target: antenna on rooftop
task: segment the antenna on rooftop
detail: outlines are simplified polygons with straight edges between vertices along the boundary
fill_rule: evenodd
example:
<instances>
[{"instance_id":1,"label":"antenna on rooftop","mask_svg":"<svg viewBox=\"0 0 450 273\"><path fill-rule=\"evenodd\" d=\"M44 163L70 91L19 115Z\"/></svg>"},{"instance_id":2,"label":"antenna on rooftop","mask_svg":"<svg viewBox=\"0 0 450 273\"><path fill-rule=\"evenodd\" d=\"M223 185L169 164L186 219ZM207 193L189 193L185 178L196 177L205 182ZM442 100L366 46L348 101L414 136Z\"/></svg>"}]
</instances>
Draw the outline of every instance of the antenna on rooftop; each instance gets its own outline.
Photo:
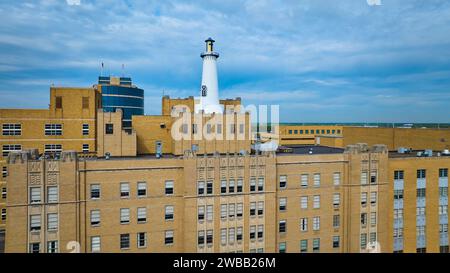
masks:
<instances>
[{"instance_id":1,"label":"antenna on rooftop","mask_svg":"<svg viewBox=\"0 0 450 273\"><path fill-rule=\"evenodd\" d=\"M101 66L100 76L103 76L104 63L102 61Z\"/></svg>"}]
</instances>

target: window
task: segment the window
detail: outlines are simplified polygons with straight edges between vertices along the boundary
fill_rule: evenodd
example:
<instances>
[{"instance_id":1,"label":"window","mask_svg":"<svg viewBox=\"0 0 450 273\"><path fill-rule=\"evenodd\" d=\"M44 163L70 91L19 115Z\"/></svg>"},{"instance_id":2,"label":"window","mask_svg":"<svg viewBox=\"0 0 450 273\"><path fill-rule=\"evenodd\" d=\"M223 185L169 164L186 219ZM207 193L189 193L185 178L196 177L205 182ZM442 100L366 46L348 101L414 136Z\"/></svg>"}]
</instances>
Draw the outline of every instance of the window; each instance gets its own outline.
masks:
<instances>
[{"instance_id":1,"label":"window","mask_svg":"<svg viewBox=\"0 0 450 273\"><path fill-rule=\"evenodd\" d=\"M205 219L205 206L198 206L198 220L201 221Z\"/></svg>"},{"instance_id":2,"label":"window","mask_svg":"<svg viewBox=\"0 0 450 273\"><path fill-rule=\"evenodd\" d=\"M222 180L221 183L221 194L225 194L227 191L227 182L226 180Z\"/></svg>"},{"instance_id":3,"label":"window","mask_svg":"<svg viewBox=\"0 0 450 273\"><path fill-rule=\"evenodd\" d=\"M318 216L314 217L313 218L313 230L316 231L320 230L320 217Z\"/></svg>"},{"instance_id":4,"label":"window","mask_svg":"<svg viewBox=\"0 0 450 273\"><path fill-rule=\"evenodd\" d=\"M2 208L1 213L1 219L2 221L6 221L7 217L6 210L5 208Z\"/></svg>"},{"instance_id":5,"label":"window","mask_svg":"<svg viewBox=\"0 0 450 273\"><path fill-rule=\"evenodd\" d=\"M448 187L439 187L439 196L442 197L448 197Z\"/></svg>"},{"instance_id":6,"label":"window","mask_svg":"<svg viewBox=\"0 0 450 273\"><path fill-rule=\"evenodd\" d=\"M40 243L30 243L29 248L29 252L32 253L39 253L40 251Z\"/></svg>"},{"instance_id":7,"label":"window","mask_svg":"<svg viewBox=\"0 0 450 273\"><path fill-rule=\"evenodd\" d=\"M416 251L418 253L426 253L426 248L417 248Z\"/></svg>"},{"instance_id":8,"label":"window","mask_svg":"<svg viewBox=\"0 0 450 273\"><path fill-rule=\"evenodd\" d=\"M416 215L425 215L425 207L417 207L416 210Z\"/></svg>"},{"instance_id":9,"label":"window","mask_svg":"<svg viewBox=\"0 0 450 273\"><path fill-rule=\"evenodd\" d=\"M377 171L371 171L370 183L372 184L376 184L377 182Z\"/></svg>"},{"instance_id":10,"label":"window","mask_svg":"<svg viewBox=\"0 0 450 273\"><path fill-rule=\"evenodd\" d=\"M30 190L30 203L32 204L36 203L40 203L41 201L41 188L39 187L31 187Z\"/></svg>"},{"instance_id":11,"label":"window","mask_svg":"<svg viewBox=\"0 0 450 273\"><path fill-rule=\"evenodd\" d=\"M371 192L370 201L370 202L372 206L376 205L377 199L377 192Z\"/></svg>"},{"instance_id":12,"label":"window","mask_svg":"<svg viewBox=\"0 0 450 273\"><path fill-rule=\"evenodd\" d=\"M362 192L361 195L361 205L362 207L366 207L367 203L367 192Z\"/></svg>"},{"instance_id":13,"label":"window","mask_svg":"<svg viewBox=\"0 0 450 273\"><path fill-rule=\"evenodd\" d=\"M416 229L417 236L425 236L425 226L417 226Z\"/></svg>"},{"instance_id":14,"label":"window","mask_svg":"<svg viewBox=\"0 0 450 273\"><path fill-rule=\"evenodd\" d=\"M192 132L193 134L197 134L198 130L198 125L196 124L192 124Z\"/></svg>"},{"instance_id":15,"label":"window","mask_svg":"<svg viewBox=\"0 0 450 273\"><path fill-rule=\"evenodd\" d=\"M9 153L9 152L14 151L20 151L22 150L22 146L19 144L9 144L7 145L3 145L2 148L2 153L3 157L7 157Z\"/></svg>"},{"instance_id":16,"label":"window","mask_svg":"<svg viewBox=\"0 0 450 273\"><path fill-rule=\"evenodd\" d=\"M130 217L130 210L127 208L121 208L120 211L120 223L123 224L129 224L130 220L129 215Z\"/></svg>"},{"instance_id":17,"label":"window","mask_svg":"<svg viewBox=\"0 0 450 273\"><path fill-rule=\"evenodd\" d=\"M394 199L397 200L403 199L404 191L405 190L394 190Z\"/></svg>"},{"instance_id":18,"label":"window","mask_svg":"<svg viewBox=\"0 0 450 273\"><path fill-rule=\"evenodd\" d=\"M264 201L259 201L258 204L258 214L259 216L263 215L264 211Z\"/></svg>"},{"instance_id":19,"label":"window","mask_svg":"<svg viewBox=\"0 0 450 273\"><path fill-rule=\"evenodd\" d=\"M137 185L137 196L140 197L145 197L147 194L147 186L146 182L138 182Z\"/></svg>"},{"instance_id":20,"label":"window","mask_svg":"<svg viewBox=\"0 0 450 273\"><path fill-rule=\"evenodd\" d=\"M283 220L279 221L279 233L285 233L286 231L287 226L286 225L286 220Z\"/></svg>"},{"instance_id":21,"label":"window","mask_svg":"<svg viewBox=\"0 0 450 273\"><path fill-rule=\"evenodd\" d=\"M83 124L82 127L82 135L85 136L89 135L89 124Z\"/></svg>"},{"instance_id":22,"label":"window","mask_svg":"<svg viewBox=\"0 0 450 273\"><path fill-rule=\"evenodd\" d=\"M235 191L235 182L234 180L230 180L229 183L229 193L234 193Z\"/></svg>"},{"instance_id":23,"label":"window","mask_svg":"<svg viewBox=\"0 0 450 273\"><path fill-rule=\"evenodd\" d=\"M440 233L448 233L448 224L440 224Z\"/></svg>"},{"instance_id":24,"label":"window","mask_svg":"<svg viewBox=\"0 0 450 273\"><path fill-rule=\"evenodd\" d=\"M101 221L100 214L100 210L91 210L90 213L90 218L91 226L99 226Z\"/></svg>"},{"instance_id":25,"label":"window","mask_svg":"<svg viewBox=\"0 0 450 273\"><path fill-rule=\"evenodd\" d=\"M255 192L256 190L256 180L255 178L251 178L250 181L250 192Z\"/></svg>"},{"instance_id":26,"label":"window","mask_svg":"<svg viewBox=\"0 0 450 273\"><path fill-rule=\"evenodd\" d=\"M172 195L174 192L174 182L172 181L166 181L165 184L165 194L168 195Z\"/></svg>"},{"instance_id":27,"label":"window","mask_svg":"<svg viewBox=\"0 0 450 273\"><path fill-rule=\"evenodd\" d=\"M130 193L129 183L123 182L125 183L120 183L120 197L123 198L128 198Z\"/></svg>"},{"instance_id":28,"label":"window","mask_svg":"<svg viewBox=\"0 0 450 273\"><path fill-rule=\"evenodd\" d=\"M91 187L90 193L91 191L91 199L99 199L100 197L100 185L98 184L91 184L90 189Z\"/></svg>"},{"instance_id":29,"label":"window","mask_svg":"<svg viewBox=\"0 0 450 273\"><path fill-rule=\"evenodd\" d=\"M100 252L101 248L101 241L100 236L92 236L91 239L91 252Z\"/></svg>"},{"instance_id":30,"label":"window","mask_svg":"<svg viewBox=\"0 0 450 273\"><path fill-rule=\"evenodd\" d=\"M422 179L426 178L426 170L424 169L421 169L417 170L417 177L418 179Z\"/></svg>"},{"instance_id":31,"label":"window","mask_svg":"<svg viewBox=\"0 0 450 273\"><path fill-rule=\"evenodd\" d=\"M361 213L360 217L361 219L361 225L363 228L366 227L367 223L367 213Z\"/></svg>"},{"instance_id":32,"label":"window","mask_svg":"<svg viewBox=\"0 0 450 273\"><path fill-rule=\"evenodd\" d=\"M314 196L313 197L313 208L315 209L319 209L320 207L320 195L316 195Z\"/></svg>"},{"instance_id":33,"label":"window","mask_svg":"<svg viewBox=\"0 0 450 273\"><path fill-rule=\"evenodd\" d=\"M222 228L221 231L221 244L224 245L226 244L227 240L227 230L226 228Z\"/></svg>"},{"instance_id":34,"label":"window","mask_svg":"<svg viewBox=\"0 0 450 273\"><path fill-rule=\"evenodd\" d=\"M6 199L7 197L7 189L6 188L2 188L2 194L1 192L2 199Z\"/></svg>"},{"instance_id":35,"label":"window","mask_svg":"<svg viewBox=\"0 0 450 273\"><path fill-rule=\"evenodd\" d=\"M286 253L286 242L280 242L279 245L279 253Z\"/></svg>"},{"instance_id":36,"label":"window","mask_svg":"<svg viewBox=\"0 0 450 273\"><path fill-rule=\"evenodd\" d=\"M48 241L47 244L47 253L57 253L58 251L58 241Z\"/></svg>"},{"instance_id":37,"label":"window","mask_svg":"<svg viewBox=\"0 0 450 273\"><path fill-rule=\"evenodd\" d=\"M281 211L285 211L286 209L287 202L287 198L280 198L279 201L279 210Z\"/></svg>"},{"instance_id":38,"label":"window","mask_svg":"<svg viewBox=\"0 0 450 273\"><path fill-rule=\"evenodd\" d=\"M45 144L44 147L44 153L61 153L62 151L62 145L60 144Z\"/></svg>"},{"instance_id":39,"label":"window","mask_svg":"<svg viewBox=\"0 0 450 273\"><path fill-rule=\"evenodd\" d=\"M213 194L213 181L207 181L206 184L206 193L209 195Z\"/></svg>"},{"instance_id":40,"label":"window","mask_svg":"<svg viewBox=\"0 0 450 273\"><path fill-rule=\"evenodd\" d=\"M218 124L216 125L217 127L216 126L217 132L215 133L219 134L222 134L222 124Z\"/></svg>"},{"instance_id":41,"label":"window","mask_svg":"<svg viewBox=\"0 0 450 273\"><path fill-rule=\"evenodd\" d=\"M47 189L47 202L50 203L57 203L58 201L58 187L56 186L48 186Z\"/></svg>"},{"instance_id":42,"label":"window","mask_svg":"<svg viewBox=\"0 0 450 273\"><path fill-rule=\"evenodd\" d=\"M404 171L400 170L396 171L394 171L394 179L397 180L403 180L404 178Z\"/></svg>"},{"instance_id":43,"label":"window","mask_svg":"<svg viewBox=\"0 0 450 273\"><path fill-rule=\"evenodd\" d=\"M226 219L227 217L227 204L221 204L221 219Z\"/></svg>"},{"instance_id":44,"label":"window","mask_svg":"<svg viewBox=\"0 0 450 273\"><path fill-rule=\"evenodd\" d=\"M55 104L56 109L62 109L62 97L60 96L56 96L55 101L56 101Z\"/></svg>"},{"instance_id":45,"label":"window","mask_svg":"<svg viewBox=\"0 0 450 273\"><path fill-rule=\"evenodd\" d=\"M237 203L236 216L237 217L242 217L243 215L243 203Z\"/></svg>"},{"instance_id":46,"label":"window","mask_svg":"<svg viewBox=\"0 0 450 273\"><path fill-rule=\"evenodd\" d=\"M448 169L446 168L444 169L439 169L439 177L442 178L447 178L448 176Z\"/></svg>"},{"instance_id":47,"label":"window","mask_svg":"<svg viewBox=\"0 0 450 273\"><path fill-rule=\"evenodd\" d=\"M264 225L258 225L257 236L258 239L262 239L264 237L263 232L264 234Z\"/></svg>"},{"instance_id":48,"label":"window","mask_svg":"<svg viewBox=\"0 0 450 273\"><path fill-rule=\"evenodd\" d=\"M362 233L361 235L360 233L360 245L361 249L365 249L367 245L367 235L366 233Z\"/></svg>"},{"instance_id":49,"label":"window","mask_svg":"<svg viewBox=\"0 0 450 273\"><path fill-rule=\"evenodd\" d=\"M256 214L256 202L251 202L250 205L250 216L255 216Z\"/></svg>"},{"instance_id":50,"label":"window","mask_svg":"<svg viewBox=\"0 0 450 273\"><path fill-rule=\"evenodd\" d=\"M238 193L242 193L243 189L243 179L238 179L237 181L237 185L236 192Z\"/></svg>"},{"instance_id":51,"label":"window","mask_svg":"<svg viewBox=\"0 0 450 273\"><path fill-rule=\"evenodd\" d=\"M340 246L340 237L338 236L333 236L332 242L333 248L339 248Z\"/></svg>"},{"instance_id":52,"label":"window","mask_svg":"<svg viewBox=\"0 0 450 273\"><path fill-rule=\"evenodd\" d=\"M393 230L395 231L394 232L393 236L396 238L402 238L403 236L403 228L397 228Z\"/></svg>"},{"instance_id":53,"label":"window","mask_svg":"<svg viewBox=\"0 0 450 273\"><path fill-rule=\"evenodd\" d=\"M313 178L314 182L313 180L313 186L316 187L320 187L321 179L321 175L319 174L314 174Z\"/></svg>"},{"instance_id":54,"label":"window","mask_svg":"<svg viewBox=\"0 0 450 273\"><path fill-rule=\"evenodd\" d=\"M377 218L376 212L371 212L370 215L370 223L372 227L375 227L376 226Z\"/></svg>"},{"instance_id":55,"label":"window","mask_svg":"<svg viewBox=\"0 0 450 273\"><path fill-rule=\"evenodd\" d=\"M236 240L238 243L242 241L243 235L242 237L243 232L243 228L241 227L237 227L236 232Z\"/></svg>"},{"instance_id":56,"label":"window","mask_svg":"<svg viewBox=\"0 0 450 273\"><path fill-rule=\"evenodd\" d=\"M2 169L2 178L6 178L8 175L7 166L3 166Z\"/></svg>"},{"instance_id":57,"label":"window","mask_svg":"<svg viewBox=\"0 0 450 273\"><path fill-rule=\"evenodd\" d=\"M147 220L147 211L146 207L138 207L137 210L137 222L140 223L145 223Z\"/></svg>"},{"instance_id":58,"label":"window","mask_svg":"<svg viewBox=\"0 0 450 273\"><path fill-rule=\"evenodd\" d=\"M300 197L300 205L301 209L307 209L308 205L308 198L307 196L304 196Z\"/></svg>"},{"instance_id":59,"label":"window","mask_svg":"<svg viewBox=\"0 0 450 273\"><path fill-rule=\"evenodd\" d=\"M335 193L334 195L333 193L333 207L335 208L339 208L340 204L340 195L339 193Z\"/></svg>"},{"instance_id":60,"label":"window","mask_svg":"<svg viewBox=\"0 0 450 273\"><path fill-rule=\"evenodd\" d=\"M305 253L303 252L307 252L308 248L308 240L304 240L306 239L300 241L300 252Z\"/></svg>"},{"instance_id":61,"label":"window","mask_svg":"<svg viewBox=\"0 0 450 273\"><path fill-rule=\"evenodd\" d=\"M336 172L338 173L334 173L333 176L333 185L335 186L339 186L340 184L340 178L341 180L340 176L341 177L340 173Z\"/></svg>"},{"instance_id":62,"label":"window","mask_svg":"<svg viewBox=\"0 0 450 273\"><path fill-rule=\"evenodd\" d=\"M244 127L245 129L244 124L239 124L239 132L240 134L244 134Z\"/></svg>"},{"instance_id":63,"label":"window","mask_svg":"<svg viewBox=\"0 0 450 273\"><path fill-rule=\"evenodd\" d=\"M370 234L369 241L372 243L376 242L377 237L377 233L375 232L371 232Z\"/></svg>"},{"instance_id":64,"label":"window","mask_svg":"<svg viewBox=\"0 0 450 273\"><path fill-rule=\"evenodd\" d=\"M313 251L315 252L319 252L320 250L320 238L314 238L313 241Z\"/></svg>"},{"instance_id":65,"label":"window","mask_svg":"<svg viewBox=\"0 0 450 273\"><path fill-rule=\"evenodd\" d=\"M2 135L5 136L19 136L21 135L22 129L21 124L3 124L2 127Z\"/></svg>"},{"instance_id":66,"label":"window","mask_svg":"<svg viewBox=\"0 0 450 273\"><path fill-rule=\"evenodd\" d=\"M41 229L41 216L39 215L31 215L30 218L30 231L40 231Z\"/></svg>"},{"instance_id":67,"label":"window","mask_svg":"<svg viewBox=\"0 0 450 273\"><path fill-rule=\"evenodd\" d=\"M448 206L446 205L441 205L443 206L439 206L439 215L447 215L448 213Z\"/></svg>"},{"instance_id":68,"label":"window","mask_svg":"<svg viewBox=\"0 0 450 273\"><path fill-rule=\"evenodd\" d=\"M229 228L228 231L228 243L230 244L234 244L236 234L235 236L235 228Z\"/></svg>"},{"instance_id":69,"label":"window","mask_svg":"<svg viewBox=\"0 0 450 273\"><path fill-rule=\"evenodd\" d=\"M258 191L263 191L264 189L264 178L262 177L261 176L258 180Z\"/></svg>"},{"instance_id":70,"label":"window","mask_svg":"<svg viewBox=\"0 0 450 273\"><path fill-rule=\"evenodd\" d=\"M199 246L203 246L205 243L205 231L201 230L199 231L198 232L198 244Z\"/></svg>"},{"instance_id":71,"label":"window","mask_svg":"<svg viewBox=\"0 0 450 273\"><path fill-rule=\"evenodd\" d=\"M212 221L213 219L213 205L209 205L205 208L207 208L206 215L207 221Z\"/></svg>"},{"instance_id":72,"label":"window","mask_svg":"<svg viewBox=\"0 0 450 273\"><path fill-rule=\"evenodd\" d=\"M440 246L440 253L449 253L449 246L447 245L445 246Z\"/></svg>"},{"instance_id":73,"label":"window","mask_svg":"<svg viewBox=\"0 0 450 273\"><path fill-rule=\"evenodd\" d=\"M105 124L105 134L110 135L110 134L114 134L114 124L108 123L109 124Z\"/></svg>"},{"instance_id":74,"label":"window","mask_svg":"<svg viewBox=\"0 0 450 273\"><path fill-rule=\"evenodd\" d=\"M304 188L308 187L308 176L307 174L303 174L302 176L301 174L301 187Z\"/></svg>"},{"instance_id":75,"label":"window","mask_svg":"<svg viewBox=\"0 0 450 273\"><path fill-rule=\"evenodd\" d=\"M83 144L82 147L82 152L84 153L88 153L89 151L89 144Z\"/></svg>"},{"instance_id":76,"label":"window","mask_svg":"<svg viewBox=\"0 0 450 273\"><path fill-rule=\"evenodd\" d=\"M418 188L417 191L417 198L425 198L426 196L426 189L424 188Z\"/></svg>"},{"instance_id":77,"label":"window","mask_svg":"<svg viewBox=\"0 0 450 273\"><path fill-rule=\"evenodd\" d=\"M308 219L306 218L301 218L300 221L300 231L307 231L308 229Z\"/></svg>"},{"instance_id":78,"label":"window","mask_svg":"<svg viewBox=\"0 0 450 273\"><path fill-rule=\"evenodd\" d=\"M85 109L89 109L89 97L82 97L82 108Z\"/></svg>"},{"instance_id":79,"label":"window","mask_svg":"<svg viewBox=\"0 0 450 273\"><path fill-rule=\"evenodd\" d=\"M56 213L49 213L47 216L47 225L48 231L54 231L58 229L58 214Z\"/></svg>"},{"instance_id":80,"label":"window","mask_svg":"<svg viewBox=\"0 0 450 273\"><path fill-rule=\"evenodd\" d=\"M166 222L168 220L173 220L174 218L174 207L170 205L165 207L165 218Z\"/></svg>"},{"instance_id":81,"label":"window","mask_svg":"<svg viewBox=\"0 0 450 273\"><path fill-rule=\"evenodd\" d=\"M338 228L340 227L340 215L333 215L333 228L337 229Z\"/></svg>"},{"instance_id":82,"label":"window","mask_svg":"<svg viewBox=\"0 0 450 273\"><path fill-rule=\"evenodd\" d=\"M58 136L62 135L63 131L62 130L62 124L45 124L44 131L45 135L48 136Z\"/></svg>"},{"instance_id":83,"label":"window","mask_svg":"<svg viewBox=\"0 0 450 273\"><path fill-rule=\"evenodd\" d=\"M165 245L169 245L173 244L174 240L174 235L173 230L169 230L165 231Z\"/></svg>"},{"instance_id":84,"label":"window","mask_svg":"<svg viewBox=\"0 0 450 273\"><path fill-rule=\"evenodd\" d=\"M197 189L198 195L204 195L205 191L204 192L205 188L204 189L205 185L205 182L200 181L199 183L198 181L198 185Z\"/></svg>"},{"instance_id":85,"label":"window","mask_svg":"<svg viewBox=\"0 0 450 273\"><path fill-rule=\"evenodd\" d=\"M250 235L249 235L251 240L257 239L256 238L256 225L252 225L251 227L250 225Z\"/></svg>"},{"instance_id":86,"label":"window","mask_svg":"<svg viewBox=\"0 0 450 273\"><path fill-rule=\"evenodd\" d=\"M394 209L394 219L402 219L403 217L403 209Z\"/></svg>"},{"instance_id":87,"label":"window","mask_svg":"<svg viewBox=\"0 0 450 273\"><path fill-rule=\"evenodd\" d=\"M207 230L206 237L206 242L209 246L210 245L213 243L213 230Z\"/></svg>"},{"instance_id":88,"label":"window","mask_svg":"<svg viewBox=\"0 0 450 273\"><path fill-rule=\"evenodd\" d=\"M235 204L233 203L231 204L229 204L228 207L228 214L229 218L233 218L235 215Z\"/></svg>"},{"instance_id":89,"label":"window","mask_svg":"<svg viewBox=\"0 0 450 273\"><path fill-rule=\"evenodd\" d=\"M367 185L368 181L367 182L368 176L367 171L362 171L361 174L361 185Z\"/></svg>"},{"instance_id":90,"label":"window","mask_svg":"<svg viewBox=\"0 0 450 273\"><path fill-rule=\"evenodd\" d=\"M147 236L145 232L140 232L138 233L137 234L137 246L138 248L142 248L146 247L147 243Z\"/></svg>"},{"instance_id":91,"label":"window","mask_svg":"<svg viewBox=\"0 0 450 273\"><path fill-rule=\"evenodd\" d=\"M287 176L283 175L279 177L279 188L281 189L285 189L287 185Z\"/></svg>"},{"instance_id":92,"label":"window","mask_svg":"<svg viewBox=\"0 0 450 273\"><path fill-rule=\"evenodd\" d=\"M123 249L129 249L130 245L130 235L128 234L120 234L120 248Z\"/></svg>"}]
</instances>

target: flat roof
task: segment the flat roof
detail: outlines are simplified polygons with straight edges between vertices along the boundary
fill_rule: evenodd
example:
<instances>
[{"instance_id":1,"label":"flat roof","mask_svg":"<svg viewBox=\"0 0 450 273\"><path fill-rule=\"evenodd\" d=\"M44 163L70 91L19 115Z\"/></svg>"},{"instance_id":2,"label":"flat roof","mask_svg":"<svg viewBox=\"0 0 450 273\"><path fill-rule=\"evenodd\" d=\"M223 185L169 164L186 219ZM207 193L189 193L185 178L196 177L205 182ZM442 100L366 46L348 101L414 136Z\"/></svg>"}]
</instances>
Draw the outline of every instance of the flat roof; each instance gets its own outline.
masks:
<instances>
[{"instance_id":1,"label":"flat roof","mask_svg":"<svg viewBox=\"0 0 450 273\"><path fill-rule=\"evenodd\" d=\"M279 150L285 148L286 148L293 151L291 152L277 151L277 155L288 155L292 154L301 155L306 155L313 154L311 155L320 154L340 154L344 152L343 148L332 147L316 145L284 145L279 147Z\"/></svg>"}]
</instances>

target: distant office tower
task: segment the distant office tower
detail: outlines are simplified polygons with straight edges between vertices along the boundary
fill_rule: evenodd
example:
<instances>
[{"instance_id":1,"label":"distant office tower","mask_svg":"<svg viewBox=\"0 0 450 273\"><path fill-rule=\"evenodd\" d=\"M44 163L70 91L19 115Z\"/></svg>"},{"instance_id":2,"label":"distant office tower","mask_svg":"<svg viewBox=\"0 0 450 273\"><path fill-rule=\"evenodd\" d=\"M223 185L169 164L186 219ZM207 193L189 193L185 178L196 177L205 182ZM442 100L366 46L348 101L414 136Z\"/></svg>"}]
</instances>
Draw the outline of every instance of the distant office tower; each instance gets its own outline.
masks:
<instances>
[{"instance_id":1,"label":"distant office tower","mask_svg":"<svg viewBox=\"0 0 450 273\"><path fill-rule=\"evenodd\" d=\"M102 94L102 104L104 112L114 112L118 109L122 109L123 113L123 120L122 118L123 129L127 130L131 130L131 117L134 115L144 115L144 90L132 85L132 80L128 77L110 77L100 76L98 81L99 89Z\"/></svg>"}]
</instances>

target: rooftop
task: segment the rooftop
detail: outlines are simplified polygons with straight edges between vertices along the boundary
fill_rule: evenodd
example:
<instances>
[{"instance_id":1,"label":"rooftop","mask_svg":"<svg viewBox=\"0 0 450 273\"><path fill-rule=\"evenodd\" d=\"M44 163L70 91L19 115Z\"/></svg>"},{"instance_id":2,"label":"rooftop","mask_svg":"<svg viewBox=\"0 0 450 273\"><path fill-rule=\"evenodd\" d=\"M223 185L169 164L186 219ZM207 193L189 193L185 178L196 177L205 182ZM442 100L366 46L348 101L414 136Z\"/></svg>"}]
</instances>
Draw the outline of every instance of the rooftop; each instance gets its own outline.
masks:
<instances>
[{"instance_id":1,"label":"rooftop","mask_svg":"<svg viewBox=\"0 0 450 273\"><path fill-rule=\"evenodd\" d=\"M287 155L291 154L302 155L310 154L314 155L315 154L340 154L344 152L343 148L330 147L326 146L310 145L288 145L284 146L281 146L278 148L277 155Z\"/></svg>"}]
</instances>

